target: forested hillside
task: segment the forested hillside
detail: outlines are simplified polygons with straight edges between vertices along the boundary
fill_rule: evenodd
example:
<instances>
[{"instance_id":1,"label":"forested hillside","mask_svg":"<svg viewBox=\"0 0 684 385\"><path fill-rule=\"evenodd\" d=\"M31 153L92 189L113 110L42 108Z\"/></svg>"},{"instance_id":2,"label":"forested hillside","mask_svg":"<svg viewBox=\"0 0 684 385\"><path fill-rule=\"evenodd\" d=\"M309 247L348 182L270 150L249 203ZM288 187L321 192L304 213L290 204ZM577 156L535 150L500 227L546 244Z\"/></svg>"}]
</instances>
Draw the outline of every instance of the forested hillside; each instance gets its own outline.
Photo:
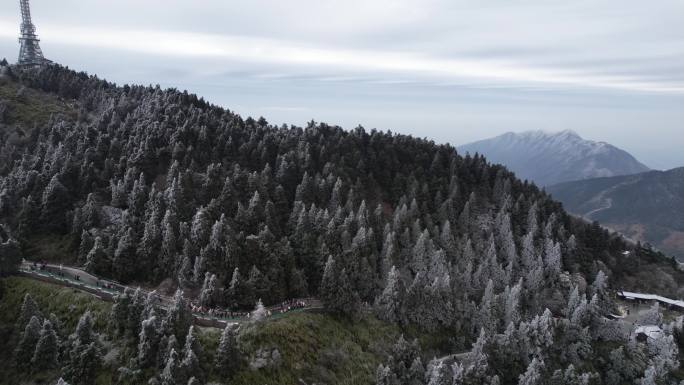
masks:
<instances>
[{"instance_id":1,"label":"forested hillside","mask_svg":"<svg viewBox=\"0 0 684 385\"><path fill-rule=\"evenodd\" d=\"M679 361L675 336L682 324L669 325L670 335L655 347L628 342L629 325L605 317L618 311L613 301L613 288L645 290L676 296L684 279L671 259L627 243L596 225L574 219L544 192L480 156L460 156L454 148L424 140L359 127L349 131L313 121L305 127L273 126L264 119L245 118L183 91L139 86L120 86L57 66L28 70L3 67L2 90L15 96L2 98L0 109L0 219L7 225L8 241L17 239L26 258L58 259L123 282L155 286L161 282L200 294L197 299L203 306L251 310L258 299L267 304L308 296L321 297L330 313L353 321L372 313L385 322L432 334L451 352L473 349L468 359L453 364L421 356L420 346L400 340L388 361L378 369L377 383L483 384L632 383L640 378L671 382ZM186 338L187 330L174 329L143 308L141 297L133 309L127 296L114 309L126 308L135 322L116 326L142 350L145 336ZM12 113L39 99L22 97L28 92L37 94L55 108L44 122L38 117L19 119ZM158 363L130 360L126 369L154 367ZM174 360L168 351L159 361ZM26 318L16 331L28 327Z\"/></svg>"}]
</instances>

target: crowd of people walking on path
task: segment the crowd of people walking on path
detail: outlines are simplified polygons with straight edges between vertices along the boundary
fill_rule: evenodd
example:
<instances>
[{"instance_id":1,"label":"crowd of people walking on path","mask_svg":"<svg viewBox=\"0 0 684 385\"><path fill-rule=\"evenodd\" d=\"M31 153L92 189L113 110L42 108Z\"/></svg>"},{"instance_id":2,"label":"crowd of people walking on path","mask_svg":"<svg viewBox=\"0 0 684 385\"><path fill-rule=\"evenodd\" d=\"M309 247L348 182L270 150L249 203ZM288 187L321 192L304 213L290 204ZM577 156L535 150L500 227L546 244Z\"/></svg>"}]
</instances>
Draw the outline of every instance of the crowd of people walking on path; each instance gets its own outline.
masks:
<instances>
[{"instance_id":1,"label":"crowd of people walking on path","mask_svg":"<svg viewBox=\"0 0 684 385\"><path fill-rule=\"evenodd\" d=\"M191 304L191 310L193 314L214 318L225 319L234 319L245 318L249 319L251 314L250 312L240 311L234 311L229 309L209 308L193 304ZM267 308L267 316L271 316L274 314L282 314L294 310L306 308L309 304L306 300L298 299L292 299Z\"/></svg>"},{"instance_id":2,"label":"crowd of people walking on path","mask_svg":"<svg viewBox=\"0 0 684 385\"><path fill-rule=\"evenodd\" d=\"M190 302L189 307L193 314L202 317L221 319L249 319L252 314L248 311L237 311L229 309L215 308L209 308ZM306 308L312 306L311 300L303 299L290 299L276 305L271 306L265 309L268 317L274 314L281 314L300 309ZM34 261L28 264L31 271L43 271L51 273L60 277L67 278L70 274L77 281L81 281L79 274L66 271L61 265L58 267L49 265L44 261ZM123 291L124 286L95 277L94 286L119 292ZM161 296L156 296L160 306L163 302Z\"/></svg>"}]
</instances>

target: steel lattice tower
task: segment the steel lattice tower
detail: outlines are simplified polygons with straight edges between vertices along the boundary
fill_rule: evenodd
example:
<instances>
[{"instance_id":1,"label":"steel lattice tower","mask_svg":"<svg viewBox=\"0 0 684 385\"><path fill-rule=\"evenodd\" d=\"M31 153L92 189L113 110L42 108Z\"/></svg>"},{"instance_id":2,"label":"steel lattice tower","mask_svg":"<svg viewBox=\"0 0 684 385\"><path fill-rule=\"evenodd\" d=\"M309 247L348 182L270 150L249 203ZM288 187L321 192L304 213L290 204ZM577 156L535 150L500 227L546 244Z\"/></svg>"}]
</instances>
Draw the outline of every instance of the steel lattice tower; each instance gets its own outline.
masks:
<instances>
[{"instance_id":1,"label":"steel lattice tower","mask_svg":"<svg viewBox=\"0 0 684 385\"><path fill-rule=\"evenodd\" d=\"M36 34L36 29L32 22L29 5L29 0L20 0L22 18L21 31L21 35L19 39L20 49L18 64L21 65L33 66L46 64L52 62L49 60L44 58L42 51L39 45L39 40Z\"/></svg>"}]
</instances>

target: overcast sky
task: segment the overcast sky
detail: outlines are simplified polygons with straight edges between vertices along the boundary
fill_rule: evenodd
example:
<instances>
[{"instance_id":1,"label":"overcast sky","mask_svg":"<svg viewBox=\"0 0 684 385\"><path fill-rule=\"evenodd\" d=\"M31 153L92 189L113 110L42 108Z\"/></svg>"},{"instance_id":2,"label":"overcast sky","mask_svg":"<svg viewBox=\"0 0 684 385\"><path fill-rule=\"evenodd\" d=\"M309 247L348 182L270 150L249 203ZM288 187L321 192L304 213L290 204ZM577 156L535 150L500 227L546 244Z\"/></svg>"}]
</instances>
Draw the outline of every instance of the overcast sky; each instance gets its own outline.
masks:
<instances>
[{"instance_id":1,"label":"overcast sky","mask_svg":"<svg viewBox=\"0 0 684 385\"><path fill-rule=\"evenodd\" d=\"M470 0L278 0L221 1L217 0L59 0L31 0L33 17L45 56L57 62L116 82L153 84L189 90L245 116L264 116L269 122L301 125L312 119L351 128L357 125L411 134L457 145L511 131L573 129L586 138L610 142L629 151L652 168L684 167L684 3L680 0ZM0 55L14 62L18 53L19 1L6 0L0 3Z\"/></svg>"}]
</instances>

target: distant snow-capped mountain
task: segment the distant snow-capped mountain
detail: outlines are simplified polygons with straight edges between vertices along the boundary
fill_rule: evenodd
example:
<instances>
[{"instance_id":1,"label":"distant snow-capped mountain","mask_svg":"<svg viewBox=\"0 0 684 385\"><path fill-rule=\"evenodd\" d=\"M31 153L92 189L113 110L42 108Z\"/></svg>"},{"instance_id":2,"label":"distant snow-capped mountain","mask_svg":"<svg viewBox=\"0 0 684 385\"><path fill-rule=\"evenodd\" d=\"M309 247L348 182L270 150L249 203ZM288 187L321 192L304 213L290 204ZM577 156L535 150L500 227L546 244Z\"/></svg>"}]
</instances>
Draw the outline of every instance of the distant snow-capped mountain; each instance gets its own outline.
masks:
<instances>
[{"instance_id":1,"label":"distant snow-capped mountain","mask_svg":"<svg viewBox=\"0 0 684 385\"><path fill-rule=\"evenodd\" d=\"M569 181L634 174L650 170L627 152L607 143L585 140L570 129L555 133L541 131L532 131L520 133L508 133L492 138L468 144L458 147L459 152L473 154L478 153L483 155L491 162L503 164L518 175L522 179L527 179L541 186L546 186Z\"/></svg>"}]
</instances>

